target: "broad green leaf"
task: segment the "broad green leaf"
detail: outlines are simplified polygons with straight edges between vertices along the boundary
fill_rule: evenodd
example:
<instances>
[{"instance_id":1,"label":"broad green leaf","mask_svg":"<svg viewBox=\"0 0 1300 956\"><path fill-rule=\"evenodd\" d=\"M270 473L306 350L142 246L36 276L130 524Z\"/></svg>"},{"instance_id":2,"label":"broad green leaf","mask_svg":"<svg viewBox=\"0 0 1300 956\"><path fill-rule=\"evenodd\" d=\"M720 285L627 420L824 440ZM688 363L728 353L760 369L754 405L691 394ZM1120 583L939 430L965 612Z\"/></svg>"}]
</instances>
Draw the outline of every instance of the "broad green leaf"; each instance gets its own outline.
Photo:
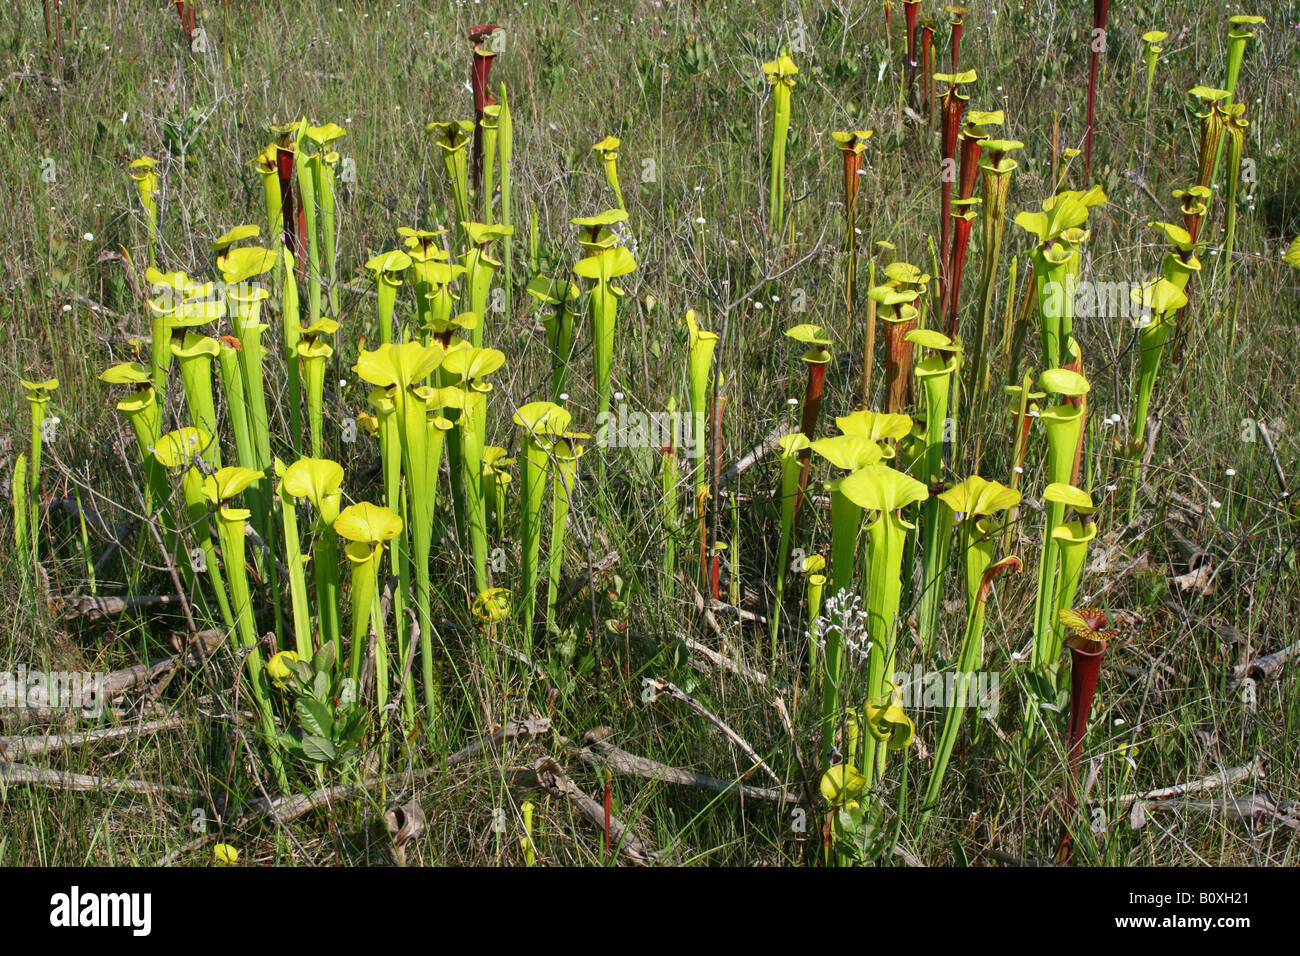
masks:
<instances>
[{"instance_id":1,"label":"broad green leaf","mask_svg":"<svg viewBox=\"0 0 1300 956\"><path fill-rule=\"evenodd\" d=\"M880 462L884 454L877 443L862 435L843 434L835 437L821 439L811 444L812 450L838 468L851 472Z\"/></svg>"},{"instance_id":2,"label":"broad green leaf","mask_svg":"<svg viewBox=\"0 0 1300 956\"><path fill-rule=\"evenodd\" d=\"M365 262L365 268L378 272L398 273L408 269L412 262L411 257L400 250L394 250L375 255Z\"/></svg>"},{"instance_id":3,"label":"broad green leaf","mask_svg":"<svg viewBox=\"0 0 1300 956\"><path fill-rule=\"evenodd\" d=\"M185 467L207 447L212 438L207 432L192 426L187 426L161 436L153 450L155 458L165 467L175 469Z\"/></svg>"},{"instance_id":4,"label":"broad green leaf","mask_svg":"<svg viewBox=\"0 0 1300 956\"><path fill-rule=\"evenodd\" d=\"M977 475L973 475L965 480L940 494L939 499L955 512L965 515L985 516L1016 506L1021 500L1021 493L996 481L989 481Z\"/></svg>"},{"instance_id":5,"label":"broad green leaf","mask_svg":"<svg viewBox=\"0 0 1300 956\"><path fill-rule=\"evenodd\" d=\"M961 351L961 346L955 343L946 335L934 329L914 329L904 336L905 340L927 349L942 351Z\"/></svg>"},{"instance_id":6,"label":"broad green leaf","mask_svg":"<svg viewBox=\"0 0 1300 956\"><path fill-rule=\"evenodd\" d=\"M797 341L807 344L821 346L828 346L831 342L830 336L819 326L805 323L794 326L786 330L785 335Z\"/></svg>"},{"instance_id":7,"label":"broad green leaf","mask_svg":"<svg viewBox=\"0 0 1300 956\"><path fill-rule=\"evenodd\" d=\"M525 404L518 409L513 417L513 422L540 436L563 434L568 428L572 414L566 409L551 402L540 401Z\"/></svg>"},{"instance_id":8,"label":"broad green leaf","mask_svg":"<svg viewBox=\"0 0 1300 956\"><path fill-rule=\"evenodd\" d=\"M223 279L229 284L237 284L257 275L265 274L274 267L278 254L271 250L256 246L244 246L228 250L223 256L218 258L218 267L222 273Z\"/></svg>"},{"instance_id":9,"label":"broad green leaf","mask_svg":"<svg viewBox=\"0 0 1300 956\"><path fill-rule=\"evenodd\" d=\"M865 410L859 410L848 415L836 418L836 423L842 433L862 435L875 442L901 439L911 431L913 423L911 418L905 414L876 412Z\"/></svg>"},{"instance_id":10,"label":"broad green leaf","mask_svg":"<svg viewBox=\"0 0 1300 956\"><path fill-rule=\"evenodd\" d=\"M204 356L211 358L218 356L220 349L217 340L211 337L187 331L182 339L178 340L174 338L171 343L171 352L179 358L198 358Z\"/></svg>"},{"instance_id":11,"label":"broad green leaf","mask_svg":"<svg viewBox=\"0 0 1300 956\"><path fill-rule=\"evenodd\" d=\"M606 283L615 278L630 273L636 269L637 264L629 251L624 246L617 246L610 250L580 259L573 268L575 273L584 278Z\"/></svg>"},{"instance_id":12,"label":"broad green leaf","mask_svg":"<svg viewBox=\"0 0 1300 956\"><path fill-rule=\"evenodd\" d=\"M796 432L781 437L777 442L781 458L793 458L801 451L811 447L811 441L801 432Z\"/></svg>"},{"instance_id":13,"label":"broad green leaf","mask_svg":"<svg viewBox=\"0 0 1300 956\"><path fill-rule=\"evenodd\" d=\"M468 347L448 352L442 364L444 370L461 378L465 381L478 380L498 370L505 362L505 354L497 349Z\"/></svg>"},{"instance_id":14,"label":"broad green leaf","mask_svg":"<svg viewBox=\"0 0 1300 956\"><path fill-rule=\"evenodd\" d=\"M401 517L386 507L378 506L368 502L361 502L343 509L332 525L336 533L349 541L373 545L390 540L401 532L403 525Z\"/></svg>"},{"instance_id":15,"label":"broad green leaf","mask_svg":"<svg viewBox=\"0 0 1300 956\"><path fill-rule=\"evenodd\" d=\"M151 377L139 363L132 362L115 365L105 370L99 377L101 381L110 384L147 384L151 382Z\"/></svg>"},{"instance_id":16,"label":"broad green leaf","mask_svg":"<svg viewBox=\"0 0 1300 956\"><path fill-rule=\"evenodd\" d=\"M444 359L444 349L436 343L425 345L417 341L411 341L400 344L386 343L373 351L362 350L353 369L365 382L383 387L395 386L403 390L424 379L436 369Z\"/></svg>"},{"instance_id":17,"label":"broad green leaf","mask_svg":"<svg viewBox=\"0 0 1300 956\"><path fill-rule=\"evenodd\" d=\"M334 743L327 738L315 735L305 735L302 741L302 748L305 756L309 759L316 762L330 762L336 759L337 753Z\"/></svg>"},{"instance_id":18,"label":"broad green leaf","mask_svg":"<svg viewBox=\"0 0 1300 956\"><path fill-rule=\"evenodd\" d=\"M210 248L221 253L235 243L250 238L257 237L260 233L260 227L255 224L243 224L235 227L222 235L211 244Z\"/></svg>"},{"instance_id":19,"label":"broad green leaf","mask_svg":"<svg viewBox=\"0 0 1300 956\"><path fill-rule=\"evenodd\" d=\"M296 498L308 498L319 513L326 511L324 503L332 499L336 502L340 496L340 489L344 475L344 468L334 460L303 457L285 469L282 481L284 492Z\"/></svg>"},{"instance_id":20,"label":"broad green leaf","mask_svg":"<svg viewBox=\"0 0 1300 956\"><path fill-rule=\"evenodd\" d=\"M1295 268L1300 269L1300 236L1298 236L1292 242L1283 256L1283 261Z\"/></svg>"},{"instance_id":21,"label":"broad green leaf","mask_svg":"<svg viewBox=\"0 0 1300 956\"><path fill-rule=\"evenodd\" d=\"M1095 509L1091 496L1085 491L1069 484L1060 482L1052 482L1046 488L1044 494L1046 500L1072 508L1081 514L1091 514Z\"/></svg>"},{"instance_id":22,"label":"broad green leaf","mask_svg":"<svg viewBox=\"0 0 1300 956\"><path fill-rule=\"evenodd\" d=\"M570 224L583 228L594 229L626 221L629 217L624 209L609 209L594 216L572 218Z\"/></svg>"},{"instance_id":23,"label":"broad green leaf","mask_svg":"<svg viewBox=\"0 0 1300 956\"><path fill-rule=\"evenodd\" d=\"M1090 386L1085 377L1077 371L1063 368L1044 370L1039 379L1038 387L1049 393L1073 397L1083 396L1089 392Z\"/></svg>"},{"instance_id":24,"label":"broad green leaf","mask_svg":"<svg viewBox=\"0 0 1300 956\"><path fill-rule=\"evenodd\" d=\"M1139 305L1143 311L1160 315L1180 309L1187 304L1188 299L1184 291L1162 276L1144 283L1140 288L1133 290L1130 294L1132 301Z\"/></svg>"},{"instance_id":25,"label":"broad green leaf","mask_svg":"<svg viewBox=\"0 0 1300 956\"><path fill-rule=\"evenodd\" d=\"M868 466L842 479L839 485L840 492L858 507L873 511L893 512L929 497L929 491L925 484L899 471L884 465L878 464Z\"/></svg>"},{"instance_id":26,"label":"broad green leaf","mask_svg":"<svg viewBox=\"0 0 1300 956\"><path fill-rule=\"evenodd\" d=\"M514 227L498 224L491 225L474 222L461 222L463 227L470 242L477 246L486 244L500 238L511 236L514 232Z\"/></svg>"},{"instance_id":27,"label":"broad green leaf","mask_svg":"<svg viewBox=\"0 0 1300 956\"><path fill-rule=\"evenodd\" d=\"M226 502L264 476L264 472L237 466L224 466L211 475L205 476L203 483L203 495L214 505Z\"/></svg>"},{"instance_id":28,"label":"broad green leaf","mask_svg":"<svg viewBox=\"0 0 1300 956\"><path fill-rule=\"evenodd\" d=\"M792 58L787 53L783 53L775 60L762 63L762 69L769 83L783 83L792 88L795 84L795 76L799 73L799 69Z\"/></svg>"},{"instance_id":29,"label":"broad green leaf","mask_svg":"<svg viewBox=\"0 0 1300 956\"><path fill-rule=\"evenodd\" d=\"M977 78L977 73L975 69L971 69L966 71L958 73L935 73L933 77L935 81L946 83L952 85L973 83Z\"/></svg>"}]
</instances>

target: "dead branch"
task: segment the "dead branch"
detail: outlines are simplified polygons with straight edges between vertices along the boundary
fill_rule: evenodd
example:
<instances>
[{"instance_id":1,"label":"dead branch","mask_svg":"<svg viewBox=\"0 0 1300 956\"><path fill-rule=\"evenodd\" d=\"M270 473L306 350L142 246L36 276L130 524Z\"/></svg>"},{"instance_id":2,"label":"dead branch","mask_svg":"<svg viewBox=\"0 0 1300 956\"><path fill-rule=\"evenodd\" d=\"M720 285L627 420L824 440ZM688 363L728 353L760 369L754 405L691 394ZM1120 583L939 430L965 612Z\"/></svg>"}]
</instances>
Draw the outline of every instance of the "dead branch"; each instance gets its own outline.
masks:
<instances>
[{"instance_id":1,"label":"dead branch","mask_svg":"<svg viewBox=\"0 0 1300 956\"><path fill-rule=\"evenodd\" d=\"M592 730L585 735L586 746L573 749L577 756L596 767L654 781L704 789L721 794L734 793L745 798L796 804L802 802L799 796L771 789L750 786L735 780L724 780L666 765L625 751L605 739L599 730Z\"/></svg>"},{"instance_id":2,"label":"dead branch","mask_svg":"<svg viewBox=\"0 0 1300 956\"><path fill-rule=\"evenodd\" d=\"M1300 640L1274 653L1248 661L1234 668L1233 677L1234 686L1240 684L1249 679L1259 683L1277 676L1285 665L1292 659L1300 656Z\"/></svg>"},{"instance_id":3,"label":"dead branch","mask_svg":"<svg viewBox=\"0 0 1300 956\"><path fill-rule=\"evenodd\" d=\"M0 763L0 784L20 786L35 786L67 791L127 793L160 796L193 797L197 791L186 788L130 779L119 779L31 767L18 763Z\"/></svg>"},{"instance_id":4,"label":"dead branch","mask_svg":"<svg viewBox=\"0 0 1300 956\"><path fill-rule=\"evenodd\" d=\"M542 789L555 796L568 800L579 813L601 832L605 830L605 816L603 806L583 792L568 776L554 758L544 755L528 768L517 768L506 773L508 785L517 789ZM658 862L662 854L651 850L634 835L626 824L611 815L609 819L609 837L616 850L636 864L647 865Z\"/></svg>"},{"instance_id":5,"label":"dead branch","mask_svg":"<svg viewBox=\"0 0 1300 956\"><path fill-rule=\"evenodd\" d=\"M643 683L648 687L654 689L656 698L661 694L667 694L683 703L693 711L707 720L721 733L741 750L754 766L762 768L778 787L784 789L785 784L747 742L742 739L732 728L694 699L670 682L659 678L644 678Z\"/></svg>"},{"instance_id":6,"label":"dead branch","mask_svg":"<svg viewBox=\"0 0 1300 956\"><path fill-rule=\"evenodd\" d=\"M1115 802L1118 807L1127 806L1139 800L1147 802L1163 800L1225 786L1229 786L1247 779L1262 779L1264 774L1261 760L1257 758L1247 764L1233 768L1184 784L1178 784L1140 793L1125 794L1116 798Z\"/></svg>"},{"instance_id":7,"label":"dead branch","mask_svg":"<svg viewBox=\"0 0 1300 956\"><path fill-rule=\"evenodd\" d=\"M754 446L722 475L719 481L719 488L726 488L742 474L775 448L776 442L787 432L785 426L779 426L773 430Z\"/></svg>"},{"instance_id":8,"label":"dead branch","mask_svg":"<svg viewBox=\"0 0 1300 956\"><path fill-rule=\"evenodd\" d=\"M0 761L16 761L65 749L111 740L147 735L177 728L183 725L182 717L176 716L146 723L107 728L80 733L15 736L0 737Z\"/></svg>"}]
</instances>

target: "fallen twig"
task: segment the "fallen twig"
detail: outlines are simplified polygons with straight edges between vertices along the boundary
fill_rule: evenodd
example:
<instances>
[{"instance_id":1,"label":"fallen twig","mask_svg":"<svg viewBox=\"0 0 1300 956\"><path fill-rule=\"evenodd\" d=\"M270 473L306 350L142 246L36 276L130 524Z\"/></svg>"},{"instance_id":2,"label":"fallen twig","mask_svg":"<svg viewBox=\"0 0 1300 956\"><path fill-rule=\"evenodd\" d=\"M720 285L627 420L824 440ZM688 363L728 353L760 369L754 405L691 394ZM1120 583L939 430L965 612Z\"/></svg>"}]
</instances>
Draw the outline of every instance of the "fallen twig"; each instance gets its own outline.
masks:
<instances>
[{"instance_id":1,"label":"fallen twig","mask_svg":"<svg viewBox=\"0 0 1300 956\"><path fill-rule=\"evenodd\" d=\"M798 804L802 799L797 795L766 788L753 787L736 780L724 780L666 765L625 751L605 739L603 729L588 731L584 738L586 746L574 750L578 756L594 766L645 779L704 789L723 794L733 792L746 798Z\"/></svg>"},{"instance_id":2,"label":"fallen twig","mask_svg":"<svg viewBox=\"0 0 1300 956\"><path fill-rule=\"evenodd\" d=\"M1134 803L1129 821L1131 829L1139 829L1146 825L1150 813L1178 810L1207 814L1222 813L1244 826L1250 827L1265 823L1273 823L1293 829L1300 829L1300 805L1295 801L1276 801L1267 793L1257 793L1244 797L1236 797L1226 793L1216 799L1208 800L1177 800L1139 801Z\"/></svg>"},{"instance_id":3,"label":"fallen twig","mask_svg":"<svg viewBox=\"0 0 1300 956\"><path fill-rule=\"evenodd\" d=\"M1247 764L1233 768L1184 784L1178 784L1140 793L1125 794L1115 798L1116 805L1120 807L1127 806L1139 800L1148 802L1157 801L1231 785L1246 779L1262 779L1263 775L1262 762L1257 758Z\"/></svg>"},{"instance_id":4,"label":"fallen twig","mask_svg":"<svg viewBox=\"0 0 1300 956\"><path fill-rule=\"evenodd\" d=\"M186 788L131 779L120 779L31 767L18 763L0 763L0 784L21 786L26 785L81 792L111 792L166 796L193 797L196 791Z\"/></svg>"},{"instance_id":5,"label":"fallen twig","mask_svg":"<svg viewBox=\"0 0 1300 956\"><path fill-rule=\"evenodd\" d=\"M1274 653L1248 661L1234 668L1232 684L1237 685L1249 679L1258 683L1276 676L1292 658L1300 657L1300 640Z\"/></svg>"},{"instance_id":6,"label":"fallen twig","mask_svg":"<svg viewBox=\"0 0 1300 956\"><path fill-rule=\"evenodd\" d=\"M91 622L115 618L128 611L160 607L178 607L181 602L177 596L168 594L156 595L137 595L129 597L84 595L73 594L65 596L51 595L50 602L63 620Z\"/></svg>"},{"instance_id":7,"label":"fallen twig","mask_svg":"<svg viewBox=\"0 0 1300 956\"><path fill-rule=\"evenodd\" d=\"M449 756L447 761L449 765L468 758L487 748L499 746L504 740L525 737L536 737L550 730L551 722L550 718L536 718L517 722L511 721L493 733L474 742Z\"/></svg>"},{"instance_id":8,"label":"fallen twig","mask_svg":"<svg viewBox=\"0 0 1300 956\"><path fill-rule=\"evenodd\" d=\"M605 831L606 820L603 806L583 792L567 775L557 761L549 756L542 756L529 768L514 769L507 774L508 781L513 788L540 788L555 796L567 799L581 815L600 831ZM642 865L658 862L662 854L651 850L635 836L621 820L611 815L608 821L610 838L617 851L633 862Z\"/></svg>"},{"instance_id":9,"label":"fallen twig","mask_svg":"<svg viewBox=\"0 0 1300 956\"><path fill-rule=\"evenodd\" d=\"M785 783L755 751L752 747L737 734L732 728L694 699L671 682L658 678L644 678L643 683L649 688L653 688L656 695L667 694L685 704L693 711L706 719L720 732L735 744L756 767L761 767L780 789L785 789Z\"/></svg>"},{"instance_id":10,"label":"fallen twig","mask_svg":"<svg viewBox=\"0 0 1300 956\"><path fill-rule=\"evenodd\" d=\"M722 474L719 481L719 488L725 488L763 457L774 449L778 440L785 434L787 430L785 426L778 426L756 444L743 456Z\"/></svg>"},{"instance_id":11,"label":"fallen twig","mask_svg":"<svg viewBox=\"0 0 1300 956\"><path fill-rule=\"evenodd\" d=\"M769 676L708 647L693 639L684 636L680 638L688 649L706 658L711 664L738 676L742 676L760 685L772 683L781 690L789 689L782 682L770 680Z\"/></svg>"},{"instance_id":12,"label":"fallen twig","mask_svg":"<svg viewBox=\"0 0 1300 956\"><path fill-rule=\"evenodd\" d=\"M145 735L173 729L183 725L183 719L178 716L141 724L107 728L79 733L17 736L0 737L0 761L16 761L65 749L104 741Z\"/></svg>"}]
</instances>

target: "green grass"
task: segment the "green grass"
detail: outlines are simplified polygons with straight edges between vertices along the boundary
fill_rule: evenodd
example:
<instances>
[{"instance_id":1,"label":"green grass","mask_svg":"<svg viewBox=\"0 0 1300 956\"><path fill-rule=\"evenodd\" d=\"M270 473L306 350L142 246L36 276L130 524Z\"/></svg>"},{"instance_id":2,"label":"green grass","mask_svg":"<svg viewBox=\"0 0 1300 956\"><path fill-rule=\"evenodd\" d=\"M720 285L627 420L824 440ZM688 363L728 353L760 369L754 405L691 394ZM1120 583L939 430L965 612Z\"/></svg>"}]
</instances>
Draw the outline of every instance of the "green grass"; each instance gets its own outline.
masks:
<instances>
[{"instance_id":1,"label":"green grass","mask_svg":"<svg viewBox=\"0 0 1300 956\"><path fill-rule=\"evenodd\" d=\"M450 190L424 128L429 121L470 117L468 26L498 16L508 36L492 78L507 83L515 126L515 314L491 314L485 344L507 352L489 407L487 443L518 448L512 408L547 396L550 363L525 285L528 210L537 209L544 273L569 267L578 255L568 220L613 206L594 143L610 133L621 138L620 168L639 268L626 282L613 384L635 408L660 409L685 387L685 309L725 337L716 354L728 402L720 456L723 470L777 426L794 431L805 370L781 330L797 322L818 322L836 339L821 422L854 408L865 327L843 316L839 153L831 130L873 127L859 203L860 251L885 238L928 271L927 236L938 231L938 136L898 113L902 11L888 52L879 4L802 3L799 31L758 3L629 2L457 7L459 18L413 5L213 4L198 9L208 52L188 54L169 4L63 3L61 62L49 62L42 5L26 0L0 26L10 76L0 76L0 197L8 215L0 250L0 472L6 480L29 439L20 377L60 378L49 412L62 420L42 462L44 501L78 498L115 526L138 511L129 430L96 377L148 329L117 248L143 259L146 225L125 166L140 154L161 159L161 267L214 276L207 244L233 225L262 219L261 183L246 164L267 141L266 126L308 116L349 130L337 148L357 171L339 198L341 328L325 398L325 452L345 463L351 501L380 495L377 448L341 443L341 421L365 409L366 386L350 372L361 335L374 345L374 300L360 264L396 243L396 227L449 223ZM435 542L435 614L449 648L447 734L453 751L507 720L550 716L552 734L441 769L416 747L405 783L275 827L224 814L273 786L236 689L236 641L162 689L155 706L184 720L163 736L63 750L32 765L183 787L194 797L78 793L0 784L0 864L153 863L207 832L241 848L241 863L388 863L382 812L415 796L429 826L407 863L520 864L524 789L507 789L501 772L553 755L585 792L600 801L604 777L565 748L602 725L625 751L728 780L748 772L749 761L699 717L667 698L644 702L642 677L666 677L720 716L801 794L800 764L772 701L783 699L813 792L821 756L815 691L801 665L807 642L792 634L771 663L766 628L718 609L716 631L696 609L689 586L665 591L656 451L611 449L602 483L589 446L572 515L558 618L574 639L538 651L556 695L476 647L467 622L474 585L468 557ZM1279 257L1299 228L1300 7L1273 4L1239 81L1258 182L1244 184L1232 288L1216 280L1222 204L1211 211L1180 364L1165 360L1152 408L1161 422L1138 526L1122 535L1127 489L1101 418L1131 409L1137 357L1126 321L1085 320L1075 325L1093 387L1084 478L1100 507L1101 532L1079 592L1136 622L1107 654L1084 756L1101 764L1094 796L1106 798L1192 780L1264 756L1266 790L1280 801L1300 789L1300 684L1295 663L1259 687L1253 708L1229 680L1234 665L1290 644L1300 604L1296 523L1277 503L1280 482L1255 420L1267 422L1286 481L1297 483L1299 277ZM912 833L943 712L912 712L920 745L907 752L907 805L900 805L902 754L892 755L883 794L888 832L925 863L992 863L991 850L1049 861L1060 827L1065 715L1041 714L1046 730L1021 750L1017 654L1031 637L1045 440L1032 436L1016 547L1030 572L998 584L988 608L986 668L1003 674L1004 702L997 721L971 721L959 741L926 839ZM1182 96L1191 85L1221 82L1228 16L1255 7L1151 0L1112 8L1093 167L1111 202L1093 213L1085 276L1137 282L1156 274L1161 250L1147 220L1179 221L1171 191L1195 179L1197 129ZM1000 135L1024 141L1007 213L1035 207L1051 191L1053 115L1059 117L1062 147L1082 144L1089 11L1030 0L967 16L961 66L979 70L969 106L1008 111ZM613 810L647 844L686 864L816 864L822 820L810 807L802 833L789 809L614 774ZM85 624L52 616L32 569L7 547L0 557L0 597L11 610L0 638L0 667L108 670L169 654L184 619L152 610ZM1104 799L1105 835L1076 837L1076 865L1280 864L1294 860L1293 831L1174 810L1136 830ZM770 103L759 63L802 38L787 160L794 242L783 255L765 239ZM776 573L779 466L770 454L738 480L744 610L764 613ZM601 836L562 799L534 795L541 863L602 865ZM90 587L76 514L53 508L41 524L44 574L56 595ZM169 594L166 575L140 563L137 545L109 557L94 573L98 595ZM585 325L569 385L576 426L591 429L595 390ZM1202 597L1170 582L1187 569L1172 530L1210 553L1216 587ZM680 641L699 641L785 682L788 692L705 664ZM982 421L985 477L1007 479L1009 420ZM1143 115L1142 31L1168 30L1148 118ZM284 368L275 354L266 368L274 435L287 432ZM808 506L799 547L829 554L829 514ZM963 323L978 313L978 226L965 276ZM955 603L940 614L940 648L954 654L964 623ZM1011 383L1036 362L1037 333L1031 326L1020 370L994 363L994 384ZM801 575L789 575L784 620L802 627ZM618 552L594 594L583 587L584 563ZM0 709L0 734L41 733L42 726ZM682 573L698 580L692 522L680 542ZM1002 263L1029 250L1022 230L1007 228ZM180 851L179 863L209 863L211 844ZM508 552L504 586L518 570L517 543L492 539ZM89 551L97 558L110 542L92 521ZM12 510L0 509L0 540L13 541ZM943 599L962 597L955 563ZM718 537L731 540L730 509L723 508ZM496 637L514 648L520 636L505 626Z\"/></svg>"}]
</instances>

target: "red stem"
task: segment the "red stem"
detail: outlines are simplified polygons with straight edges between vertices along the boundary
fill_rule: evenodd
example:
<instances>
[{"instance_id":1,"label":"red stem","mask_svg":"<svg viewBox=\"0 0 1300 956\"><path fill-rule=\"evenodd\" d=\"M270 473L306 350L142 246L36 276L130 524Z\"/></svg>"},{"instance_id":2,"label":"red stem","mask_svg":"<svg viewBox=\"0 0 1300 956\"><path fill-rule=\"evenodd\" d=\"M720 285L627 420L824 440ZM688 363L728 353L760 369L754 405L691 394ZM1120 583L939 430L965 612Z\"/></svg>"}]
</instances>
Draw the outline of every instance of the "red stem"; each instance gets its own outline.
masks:
<instances>
[{"instance_id":1,"label":"red stem","mask_svg":"<svg viewBox=\"0 0 1300 956\"><path fill-rule=\"evenodd\" d=\"M943 119L941 142L941 209L939 263L941 272L940 279L940 297L941 311L945 303L948 283L946 275L950 246L954 169L958 136L965 101L959 96L955 85L951 85L941 100Z\"/></svg>"},{"instance_id":2,"label":"red stem","mask_svg":"<svg viewBox=\"0 0 1300 956\"><path fill-rule=\"evenodd\" d=\"M282 223L282 240L286 248L296 257L298 250L298 218L295 212L294 195L295 178L294 173L295 156L293 151L282 147L277 147L277 169L280 182Z\"/></svg>"},{"instance_id":3,"label":"red stem","mask_svg":"<svg viewBox=\"0 0 1300 956\"><path fill-rule=\"evenodd\" d=\"M979 161L982 150L982 143L980 139L968 136L962 140L961 145L958 199L967 199L972 198L979 171Z\"/></svg>"},{"instance_id":4,"label":"red stem","mask_svg":"<svg viewBox=\"0 0 1300 956\"><path fill-rule=\"evenodd\" d=\"M842 149L844 188L846 207L846 213L851 223L856 205L856 199L858 191L858 173L861 168L861 155L855 149Z\"/></svg>"},{"instance_id":5,"label":"red stem","mask_svg":"<svg viewBox=\"0 0 1300 956\"><path fill-rule=\"evenodd\" d=\"M499 28L495 23L470 27L468 37L472 45L472 57L470 78L475 110L475 120L472 147L472 182L476 195L481 192L482 174L484 158L481 122L486 107L496 102L489 89L489 79L496 51L481 49L480 44ZM487 203L491 198L484 198Z\"/></svg>"},{"instance_id":6,"label":"red stem","mask_svg":"<svg viewBox=\"0 0 1300 956\"><path fill-rule=\"evenodd\" d=\"M1067 865L1072 853L1073 845L1068 823L1077 805L1077 790L1082 744L1098 680L1101 662L1105 647L1103 643L1100 650L1091 652L1070 647L1072 661L1071 674L1070 715L1067 736L1067 757L1070 780L1067 784L1066 807L1066 824L1063 828L1057 851L1057 865Z\"/></svg>"},{"instance_id":7,"label":"red stem","mask_svg":"<svg viewBox=\"0 0 1300 956\"><path fill-rule=\"evenodd\" d=\"M912 85L917 66L916 53L915 34L919 12L919 0L908 1L904 0L903 4L905 17L906 41L906 81L909 91Z\"/></svg>"},{"instance_id":8,"label":"red stem","mask_svg":"<svg viewBox=\"0 0 1300 956\"><path fill-rule=\"evenodd\" d=\"M184 32L187 43L191 37L195 26L195 13L193 5L185 0L174 0L181 26Z\"/></svg>"},{"instance_id":9,"label":"red stem","mask_svg":"<svg viewBox=\"0 0 1300 956\"><path fill-rule=\"evenodd\" d=\"M948 309L948 325L946 334L951 338L955 338L957 331L957 319L959 307L959 297L962 278L967 257L969 240L975 218L964 217L957 220L956 233L951 254L950 278L947 289Z\"/></svg>"},{"instance_id":10,"label":"red stem","mask_svg":"<svg viewBox=\"0 0 1300 956\"><path fill-rule=\"evenodd\" d=\"M806 363L808 368L808 376L803 405L801 424L801 432L812 442L815 438L816 426L823 397L825 377L828 361L817 363ZM801 468L798 483L798 487L792 512L791 531L797 526L803 503L811 466L811 449L805 448L799 454Z\"/></svg>"},{"instance_id":11,"label":"red stem","mask_svg":"<svg viewBox=\"0 0 1300 956\"><path fill-rule=\"evenodd\" d=\"M933 27L927 24L922 26L921 34L922 90L922 106L928 108L931 102L931 97L933 86Z\"/></svg>"},{"instance_id":12,"label":"red stem","mask_svg":"<svg viewBox=\"0 0 1300 956\"><path fill-rule=\"evenodd\" d=\"M1090 52L1089 72L1087 96L1085 140L1084 148L1085 156L1085 185L1091 183L1091 169L1095 120L1096 91L1101 51L1098 47L1099 43L1104 47L1104 33L1108 16L1109 0L1094 0L1093 33L1089 38ZM1096 33L1097 29L1103 31L1099 38Z\"/></svg>"},{"instance_id":13,"label":"red stem","mask_svg":"<svg viewBox=\"0 0 1300 956\"><path fill-rule=\"evenodd\" d=\"M906 405L911 377L913 361L913 345L905 339L906 334L917 326L914 319L906 322L886 322L886 378L887 412L892 413L900 412Z\"/></svg>"}]
</instances>

